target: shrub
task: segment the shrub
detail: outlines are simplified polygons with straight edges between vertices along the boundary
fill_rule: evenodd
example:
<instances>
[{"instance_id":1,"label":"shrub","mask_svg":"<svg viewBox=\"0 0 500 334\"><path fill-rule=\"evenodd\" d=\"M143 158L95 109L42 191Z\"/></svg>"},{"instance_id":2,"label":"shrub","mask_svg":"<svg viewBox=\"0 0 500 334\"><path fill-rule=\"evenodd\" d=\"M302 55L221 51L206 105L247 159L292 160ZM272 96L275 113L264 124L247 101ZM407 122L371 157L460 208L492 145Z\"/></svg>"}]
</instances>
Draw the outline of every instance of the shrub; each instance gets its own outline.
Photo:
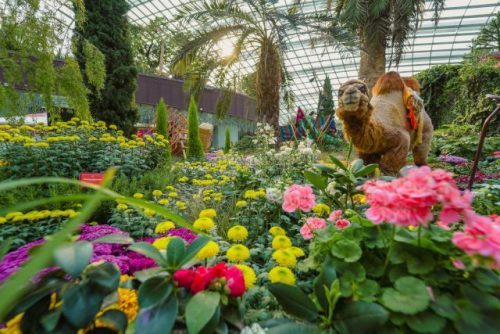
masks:
<instances>
[{"instance_id":1,"label":"shrub","mask_svg":"<svg viewBox=\"0 0 500 334\"><path fill-rule=\"evenodd\" d=\"M168 129L168 119L167 108L162 97L160 100L157 107L156 114L156 132L161 135L168 139L169 138ZM166 159L170 159L171 155L171 148L170 144L166 144Z\"/></svg>"},{"instance_id":2,"label":"shrub","mask_svg":"<svg viewBox=\"0 0 500 334\"><path fill-rule=\"evenodd\" d=\"M188 128L187 151L187 157L190 159L202 159L204 156L204 151L202 143L199 135L198 112L196 102L193 97L191 97L189 106L188 117Z\"/></svg>"},{"instance_id":3,"label":"shrub","mask_svg":"<svg viewBox=\"0 0 500 334\"><path fill-rule=\"evenodd\" d=\"M230 131L229 128L226 128L225 131L225 140L224 153L228 153L230 151L231 147L230 135Z\"/></svg>"}]
</instances>

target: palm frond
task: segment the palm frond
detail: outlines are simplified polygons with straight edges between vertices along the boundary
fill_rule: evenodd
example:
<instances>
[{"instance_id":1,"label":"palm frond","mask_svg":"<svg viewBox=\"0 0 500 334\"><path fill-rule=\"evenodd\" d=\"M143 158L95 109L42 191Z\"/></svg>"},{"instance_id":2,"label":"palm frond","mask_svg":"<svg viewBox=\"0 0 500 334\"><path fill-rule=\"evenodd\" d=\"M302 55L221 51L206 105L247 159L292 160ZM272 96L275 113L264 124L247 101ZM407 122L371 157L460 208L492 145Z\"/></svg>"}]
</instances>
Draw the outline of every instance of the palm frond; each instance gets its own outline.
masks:
<instances>
[{"instance_id":1,"label":"palm frond","mask_svg":"<svg viewBox=\"0 0 500 334\"><path fill-rule=\"evenodd\" d=\"M202 1L190 2L180 7L175 15L175 19L184 23L189 23L193 21L200 23L216 23L221 21L219 20L226 20L231 21L234 23L238 22L240 23L245 22L251 25L258 25L258 22L252 14L245 11L233 0L211 0L209 1Z\"/></svg>"}]
</instances>

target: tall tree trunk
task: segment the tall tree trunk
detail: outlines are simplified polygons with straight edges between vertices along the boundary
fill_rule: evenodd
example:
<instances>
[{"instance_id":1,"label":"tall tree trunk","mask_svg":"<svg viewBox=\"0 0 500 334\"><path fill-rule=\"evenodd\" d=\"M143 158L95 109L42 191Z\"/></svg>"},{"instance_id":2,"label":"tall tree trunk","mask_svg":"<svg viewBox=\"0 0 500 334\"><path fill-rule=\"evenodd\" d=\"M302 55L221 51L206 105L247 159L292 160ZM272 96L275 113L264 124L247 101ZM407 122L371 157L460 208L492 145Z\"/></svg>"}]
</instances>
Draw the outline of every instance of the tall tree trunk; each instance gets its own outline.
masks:
<instances>
[{"instance_id":1,"label":"tall tree trunk","mask_svg":"<svg viewBox=\"0 0 500 334\"><path fill-rule=\"evenodd\" d=\"M361 54L360 65L358 75L359 79L364 80L368 86L370 91L375 84L377 80L381 75L385 73L385 66L386 62L385 51L385 46L383 42L377 42L368 40L366 34L362 34L361 39Z\"/></svg>"},{"instance_id":2,"label":"tall tree trunk","mask_svg":"<svg viewBox=\"0 0 500 334\"><path fill-rule=\"evenodd\" d=\"M259 116L259 120L269 124L278 130L279 125L279 103L280 95L281 75L279 57L276 46L267 40L262 40L261 45L259 62L257 65L256 88L257 113Z\"/></svg>"}]
</instances>

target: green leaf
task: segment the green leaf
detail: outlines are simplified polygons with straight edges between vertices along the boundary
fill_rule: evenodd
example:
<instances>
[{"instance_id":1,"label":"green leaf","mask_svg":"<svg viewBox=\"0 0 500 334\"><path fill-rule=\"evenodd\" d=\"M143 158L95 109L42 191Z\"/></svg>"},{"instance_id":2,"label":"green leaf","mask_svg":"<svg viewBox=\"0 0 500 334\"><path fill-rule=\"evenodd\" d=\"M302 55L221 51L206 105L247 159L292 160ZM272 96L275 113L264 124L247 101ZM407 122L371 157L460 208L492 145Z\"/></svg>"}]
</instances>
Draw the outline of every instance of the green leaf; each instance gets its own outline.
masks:
<instances>
[{"instance_id":1,"label":"green leaf","mask_svg":"<svg viewBox=\"0 0 500 334\"><path fill-rule=\"evenodd\" d=\"M328 302L328 298L325 292L325 287L329 289L332 283L337 277L336 270L329 255L325 262L324 262L318 275L314 280L313 285L314 292L317 299L323 311L327 311L329 306Z\"/></svg>"},{"instance_id":2,"label":"green leaf","mask_svg":"<svg viewBox=\"0 0 500 334\"><path fill-rule=\"evenodd\" d=\"M67 244L60 247L54 252L54 260L56 264L73 277L75 278L79 276L83 270L89 263L93 253L93 248L91 243L87 241L78 241L78 242Z\"/></svg>"},{"instance_id":3,"label":"green leaf","mask_svg":"<svg viewBox=\"0 0 500 334\"><path fill-rule=\"evenodd\" d=\"M307 171L304 171L304 175L307 181L308 181L315 187L321 190L325 190L327 186L327 182L325 178L324 178L320 175L316 173L309 171L305 170Z\"/></svg>"},{"instance_id":4,"label":"green leaf","mask_svg":"<svg viewBox=\"0 0 500 334\"><path fill-rule=\"evenodd\" d=\"M437 296L435 302L431 304L431 307L434 312L440 316L452 320L456 320L458 316L457 308L456 308L454 299L451 294L445 294Z\"/></svg>"},{"instance_id":5,"label":"green leaf","mask_svg":"<svg viewBox=\"0 0 500 334\"><path fill-rule=\"evenodd\" d=\"M0 262L1 262L3 258L8 252L11 246L12 242L12 238L9 238L3 241L2 242L0 246Z\"/></svg>"},{"instance_id":6,"label":"green leaf","mask_svg":"<svg viewBox=\"0 0 500 334\"><path fill-rule=\"evenodd\" d=\"M328 174L336 172L336 169L330 167L322 164L313 164L313 166L317 169L322 172L324 172Z\"/></svg>"},{"instance_id":7,"label":"green leaf","mask_svg":"<svg viewBox=\"0 0 500 334\"><path fill-rule=\"evenodd\" d=\"M343 239L334 243L331 248L331 254L347 262L356 262L362 256L362 251L358 244L353 241L345 239Z\"/></svg>"},{"instance_id":8,"label":"green leaf","mask_svg":"<svg viewBox=\"0 0 500 334\"><path fill-rule=\"evenodd\" d=\"M354 174L362 169L364 165L364 163L362 159L355 159L351 164L351 169Z\"/></svg>"},{"instance_id":9,"label":"green leaf","mask_svg":"<svg viewBox=\"0 0 500 334\"><path fill-rule=\"evenodd\" d=\"M349 334L354 333L358 334L369 333L377 333L376 328L380 326L386 322L388 318L388 312L383 307L378 304L361 301L352 302L347 304L336 312L336 316L334 321L335 327L338 330L339 334Z\"/></svg>"},{"instance_id":10,"label":"green leaf","mask_svg":"<svg viewBox=\"0 0 500 334\"><path fill-rule=\"evenodd\" d=\"M141 308L135 322L135 334L160 334L171 333L178 313L178 300L172 293L167 300L158 305L146 308Z\"/></svg>"},{"instance_id":11,"label":"green leaf","mask_svg":"<svg viewBox=\"0 0 500 334\"><path fill-rule=\"evenodd\" d=\"M396 280L395 285L395 289L391 288L385 289L381 299L384 306L393 311L412 315L425 310L429 304L430 298L424 282L416 278L409 276L405 276Z\"/></svg>"},{"instance_id":12,"label":"green leaf","mask_svg":"<svg viewBox=\"0 0 500 334\"><path fill-rule=\"evenodd\" d=\"M84 284L80 285L74 285L66 291L62 298L62 312L68 322L78 328L84 328L91 324L94 320L96 315L99 311L103 302L105 295L93 290L91 284Z\"/></svg>"},{"instance_id":13,"label":"green leaf","mask_svg":"<svg viewBox=\"0 0 500 334\"><path fill-rule=\"evenodd\" d=\"M355 289L355 293L359 298L361 300L370 302L376 300L375 295L379 292L380 288L378 283L376 281L368 279L360 283Z\"/></svg>"},{"instance_id":14,"label":"green leaf","mask_svg":"<svg viewBox=\"0 0 500 334\"><path fill-rule=\"evenodd\" d=\"M378 165L376 164L370 164L366 166L355 172L354 175L357 177L363 177L368 175L372 173L377 169Z\"/></svg>"},{"instance_id":15,"label":"green leaf","mask_svg":"<svg viewBox=\"0 0 500 334\"><path fill-rule=\"evenodd\" d=\"M57 309L42 316L41 321L40 321L44 329L48 332L53 332L57 325L59 321L62 311L59 307Z\"/></svg>"},{"instance_id":16,"label":"green leaf","mask_svg":"<svg viewBox=\"0 0 500 334\"><path fill-rule=\"evenodd\" d=\"M130 244L134 243L134 239L130 237L125 235L117 234L109 234L92 241L92 243L101 243L122 244Z\"/></svg>"},{"instance_id":17,"label":"green leaf","mask_svg":"<svg viewBox=\"0 0 500 334\"><path fill-rule=\"evenodd\" d=\"M330 159L332 163L333 163L337 166L345 171L347 171L347 167L338 159L335 156L331 155L330 154Z\"/></svg>"},{"instance_id":18,"label":"green leaf","mask_svg":"<svg viewBox=\"0 0 500 334\"><path fill-rule=\"evenodd\" d=\"M146 308L157 305L164 302L169 296L173 290L173 286L171 281L167 277L163 275L155 276L148 279L143 283L141 285L138 291L138 296L139 304L141 308Z\"/></svg>"},{"instance_id":19,"label":"green leaf","mask_svg":"<svg viewBox=\"0 0 500 334\"><path fill-rule=\"evenodd\" d=\"M312 324L296 323L298 322L289 321L272 327L267 327L266 334L306 334L304 333L311 334L318 334L323 333L322 329L316 325Z\"/></svg>"},{"instance_id":20,"label":"green leaf","mask_svg":"<svg viewBox=\"0 0 500 334\"><path fill-rule=\"evenodd\" d=\"M115 291L119 287L120 279L120 271L117 265L108 261L97 266L91 266L84 272L84 276L88 278L88 280L92 282L95 290L99 289L103 293L108 294Z\"/></svg>"},{"instance_id":21,"label":"green leaf","mask_svg":"<svg viewBox=\"0 0 500 334\"><path fill-rule=\"evenodd\" d=\"M128 321L127 317L125 313L121 311L112 309L107 311L103 313L103 315L99 317L99 320L104 322L110 325L121 333L125 333L127 328L128 322Z\"/></svg>"},{"instance_id":22,"label":"green leaf","mask_svg":"<svg viewBox=\"0 0 500 334\"><path fill-rule=\"evenodd\" d=\"M165 266L166 262L161 253L153 246L149 243L145 242L137 242L139 243L135 243L128 247L129 250L136 252L152 259L159 265L161 266Z\"/></svg>"},{"instance_id":23,"label":"green leaf","mask_svg":"<svg viewBox=\"0 0 500 334\"><path fill-rule=\"evenodd\" d=\"M205 246L207 242L211 239L207 237L199 237L193 241L188 247L185 252L184 256L180 264L180 266L182 266L187 263Z\"/></svg>"},{"instance_id":24,"label":"green leaf","mask_svg":"<svg viewBox=\"0 0 500 334\"><path fill-rule=\"evenodd\" d=\"M196 294L187 302L185 314L187 327L189 333L195 334L199 333L212 318L216 310L219 305L220 299L220 293L206 290Z\"/></svg>"},{"instance_id":25,"label":"green leaf","mask_svg":"<svg viewBox=\"0 0 500 334\"><path fill-rule=\"evenodd\" d=\"M430 254L426 252L420 252L412 256L407 257L406 260L409 273L414 274L425 274L430 272L434 269L435 265L434 257Z\"/></svg>"},{"instance_id":26,"label":"green leaf","mask_svg":"<svg viewBox=\"0 0 500 334\"><path fill-rule=\"evenodd\" d=\"M185 244L182 238L175 237L170 240L167 247L166 258L167 265L172 269L177 269L182 261L185 253Z\"/></svg>"},{"instance_id":27,"label":"green leaf","mask_svg":"<svg viewBox=\"0 0 500 334\"><path fill-rule=\"evenodd\" d=\"M418 333L441 333L442 329L446 326L446 319L441 317L430 311L426 311L421 313L420 313L408 318L406 322L409 327L413 330Z\"/></svg>"},{"instance_id":28,"label":"green leaf","mask_svg":"<svg viewBox=\"0 0 500 334\"><path fill-rule=\"evenodd\" d=\"M307 295L298 287L279 283L275 283L268 286L269 291L274 295L279 303L286 312L298 318L310 321L315 320L318 316L318 312L315 305Z\"/></svg>"}]
</instances>

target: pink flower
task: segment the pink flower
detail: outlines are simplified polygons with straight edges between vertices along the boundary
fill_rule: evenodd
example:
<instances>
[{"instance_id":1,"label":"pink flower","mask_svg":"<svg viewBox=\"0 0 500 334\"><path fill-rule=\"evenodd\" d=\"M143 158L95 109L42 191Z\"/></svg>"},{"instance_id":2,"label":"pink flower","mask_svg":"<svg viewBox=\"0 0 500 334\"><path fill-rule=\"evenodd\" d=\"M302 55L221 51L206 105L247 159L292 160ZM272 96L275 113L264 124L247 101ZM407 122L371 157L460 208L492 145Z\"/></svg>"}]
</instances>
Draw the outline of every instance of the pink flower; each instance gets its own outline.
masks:
<instances>
[{"instance_id":1,"label":"pink flower","mask_svg":"<svg viewBox=\"0 0 500 334\"><path fill-rule=\"evenodd\" d=\"M282 207L284 211L290 213L300 209L305 212L309 212L315 205L315 196L311 187L294 184L287 189L284 194L284 199Z\"/></svg>"},{"instance_id":2,"label":"pink flower","mask_svg":"<svg viewBox=\"0 0 500 334\"><path fill-rule=\"evenodd\" d=\"M465 269L465 265L462 261L458 260L453 260L455 261L452 261L453 266L458 269L463 270Z\"/></svg>"},{"instance_id":3,"label":"pink flower","mask_svg":"<svg viewBox=\"0 0 500 334\"><path fill-rule=\"evenodd\" d=\"M335 224L337 228L342 229L346 228L346 227L350 226L350 224L349 220L345 219L340 219L336 221Z\"/></svg>"},{"instance_id":4,"label":"pink flower","mask_svg":"<svg viewBox=\"0 0 500 334\"><path fill-rule=\"evenodd\" d=\"M311 217L313 218L308 218L305 224L301 227L300 232L305 240L309 240L313 238L314 234L312 232L318 229L322 229L326 228L326 221L323 219L315 217Z\"/></svg>"},{"instance_id":5,"label":"pink flower","mask_svg":"<svg viewBox=\"0 0 500 334\"><path fill-rule=\"evenodd\" d=\"M340 218L342 215L342 210L335 210L331 212L328 219L329 221L333 222Z\"/></svg>"},{"instance_id":6,"label":"pink flower","mask_svg":"<svg viewBox=\"0 0 500 334\"><path fill-rule=\"evenodd\" d=\"M239 268L234 266L228 268L225 273L226 282L226 286L229 290L230 296L235 297L239 297L243 295L246 289L244 278L243 274Z\"/></svg>"}]
</instances>

